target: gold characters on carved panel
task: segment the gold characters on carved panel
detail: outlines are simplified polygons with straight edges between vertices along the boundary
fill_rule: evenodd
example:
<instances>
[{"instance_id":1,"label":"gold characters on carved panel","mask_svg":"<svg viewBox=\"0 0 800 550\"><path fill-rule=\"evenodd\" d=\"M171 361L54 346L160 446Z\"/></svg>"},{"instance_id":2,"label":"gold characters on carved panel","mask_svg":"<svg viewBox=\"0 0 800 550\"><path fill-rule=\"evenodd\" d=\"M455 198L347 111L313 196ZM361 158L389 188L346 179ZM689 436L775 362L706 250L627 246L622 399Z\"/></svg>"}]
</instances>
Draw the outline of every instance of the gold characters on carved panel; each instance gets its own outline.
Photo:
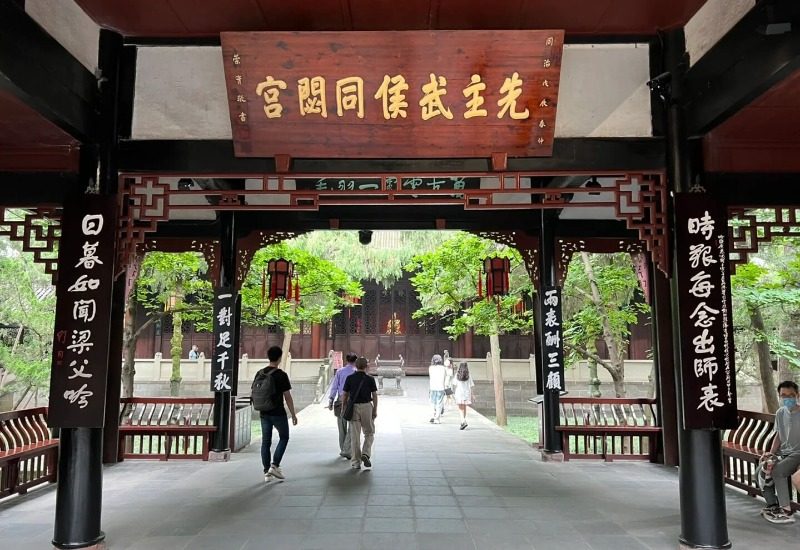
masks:
<instances>
[{"instance_id":1,"label":"gold characters on carved panel","mask_svg":"<svg viewBox=\"0 0 800 550\"><path fill-rule=\"evenodd\" d=\"M490 109L498 119L525 120L532 117L528 104L542 108L555 107L551 99L541 97L542 91L525 94L525 83L520 73L515 71L505 78L501 86L496 88L499 98L496 102L497 110L487 108L487 84L481 74L471 74L469 82L462 90L464 111L463 118L489 117ZM390 75L385 74L373 97L380 102L382 119L387 120L408 118L410 85L403 74ZM422 97L419 101L421 120L426 121L440 117L447 120L453 120L454 116L450 106L446 105L447 77L429 72L429 80L421 86ZM369 106L364 103L365 83L363 77L349 76L334 81L335 101L337 117L346 117L349 110L359 119L364 119ZM301 77L297 82L297 94L300 116L318 115L324 119L328 119L326 78L322 76ZM269 75L255 87L256 94L264 100L263 110L268 119L282 118L284 109L280 101L280 91L288 89L286 82ZM244 124L247 115L241 108L248 100L247 95L234 88L231 96L238 103L236 115ZM541 81L542 88L551 88L551 81L546 79ZM540 118L537 123L540 129L546 127L545 120ZM237 84L242 80L241 75L235 75Z\"/></svg>"},{"instance_id":2,"label":"gold characters on carved panel","mask_svg":"<svg viewBox=\"0 0 800 550\"><path fill-rule=\"evenodd\" d=\"M430 82L422 86L422 90L424 95L419 104L422 108L421 116L422 120L427 120L440 115L448 119L453 119L452 112L442 103L442 96L447 93L446 87L447 81L444 76L440 76L430 73Z\"/></svg>"},{"instance_id":3,"label":"gold characters on carved panel","mask_svg":"<svg viewBox=\"0 0 800 550\"><path fill-rule=\"evenodd\" d=\"M355 111L358 118L364 118L363 81L362 77L347 77L336 82L337 115L340 117L344 116L344 111Z\"/></svg>"},{"instance_id":4,"label":"gold characters on carved panel","mask_svg":"<svg viewBox=\"0 0 800 550\"><path fill-rule=\"evenodd\" d=\"M529 111L526 107L523 111L517 111L517 101L522 92L522 86L523 82L520 78L519 73L514 72L511 77L506 78L500 89L500 93L505 95L496 103L500 109L497 114L497 118L502 118L507 112L512 120L523 120L529 118Z\"/></svg>"},{"instance_id":5,"label":"gold characters on carved panel","mask_svg":"<svg viewBox=\"0 0 800 550\"><path fill-rule=\"evenodd\" d=\"M477 74L471 75L470 83L463 91L464 98L469 98L466 104L467 108L463 115L465 119L476 117L484 117L488 116L488 112L481 108L485 101L481 94L486 88L486 84L481 81L481 76Z\"/></svg>"},{"instance_id":6,"label":"gold characters on carved panel","mask_svg":"<svg viewBox=\"0 0 800 550\"><path fill-rule=\"evenodd\" d=\"M263 97L265 104L263 108L267 118L280 118L282 113L283 108L279 101L280 90L283 90L287 88L286 82L281 80L277 80L268 75L265 79L256 86L256 94Z\"/></svg>"},{"instance_id":7,"label":"gold characters on carved panel","mask_svg":"<svg viewBox=\"0 0 800 550\"><path fill-rule=\"evenodd\" d=\"M327 119L327 104L325 92L325 79L319 75L311 78L306 77L298 80L298 97L301 115L305 116L309 114L318 114Z\"/></svg>"},{"instance_id":8,"label":"gold characters on carved panel","mask_svg":"<svg viewBox=\"0 0 800 550\"><path fill-rule=\"evenodd\" d=\"M383 117L387 120L399 117L407 118L407 109L408 105L405 93L409 88L404 76L398 74L392 77L385 75L382 83L375 95L374 98L382 100L383 113Z\"/></svg>"}]
</instances>

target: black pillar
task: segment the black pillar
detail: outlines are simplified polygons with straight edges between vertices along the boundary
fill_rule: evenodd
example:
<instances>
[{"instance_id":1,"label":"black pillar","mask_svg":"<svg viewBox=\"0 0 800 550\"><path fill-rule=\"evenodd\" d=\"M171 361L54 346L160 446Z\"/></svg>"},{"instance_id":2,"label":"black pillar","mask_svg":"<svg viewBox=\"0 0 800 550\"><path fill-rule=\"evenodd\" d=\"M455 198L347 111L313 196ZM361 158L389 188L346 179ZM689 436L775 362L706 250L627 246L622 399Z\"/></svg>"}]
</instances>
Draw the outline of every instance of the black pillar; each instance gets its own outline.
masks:
<instances>
[{"instance_id":1,"label":"black pillar","mask_svg":"<svg viewBox=\"0 0 800 550\"><path fill-rule=\"evenodd\" d=\"M103 29L100 32L98 63L101 81L100 87L99 158L98 186L101 193L115 195L118 189L118 156L120 96L120 75L123 70L121 62L123 47L122 36L115 32ZM118 448L122 363L120 359L122 355L122 337L125 309L125 277L123 274L114 283L111 317L106 398L106 411L103 440L103 463L118 463ZM115 273L121 271L115 268Z\"/></svg>"},{"instance_id":2,"label":"black pillar","mask_svg":"<svg viewBox=\"0 0 800 550\"><path fill-rule=\"evenodd\" d=\"M681 341L676 336L680 333L677 315L673 315L673 328L674 356L678 398L679 476L681 523L680 544L685 548L701 548L718 549L731 547L727 529L721 438L720 430L687 430L683 428L682 407L682 388ZM683 30L679 29L665 34L665 65L671 76L668 88L662 91L667 103L668 176L673 193L686 192L691 187L693 174L689 151L686 108L684 102L685 73L688 67L688 56L685 51L685 39ZM671 280L672 312L678 312L678 292L677 279L674 275ZM673 230L673 258L680 253ZM673 219L672 227L685 222ZM678 271L673 262L673 274Z\"/></svg>"},{"instance_id":3,"label":"black pillar","mask_svg":"<svg viewBox=\"0 0 800 550\"><path fill-rule=\"evenodd\" d=\"M220 234L220 268L218 284L218 288L235 288L236 282L236 232L234 212L219 212ZM213 438L211 451L213 460L228 460L230 452L230 432L232 401L232 392L214 391L214 423L217 428ZM235 392L238 382L238 368L234 367L235 376L231 384ZM233 361L238 362L239 349L237 344L233 350ZM235 336L233 340L238 343L238 337ZM235 322L237 332L239 323Z\"/></svg>"},{"instance_id":4,"label":"black pillar","mask_svg":"<svg viewBox=\"0 0 800 550\"><path fill-rule=\"evenodd\" d=\"M106 537L101 530L102 486L102 429L94 428L61 428L59 437L60 442L55 524L53 544L56 548L73 549L90 547L102 541Z\"/></svg>"},{"instance_id":5,"label":"black pillar","mask_svg":"<svg viewBox=\"0 0 800 550\"><path fill-rule=\"evenodd\" d=\"M650 278L651 309L654 359L656 366L657 393L659 416L662 429L662 443L661 448L664 464L670 466L679 466L678 433L678 400L676 392L676 380L673 344L671 296L670 282L667 276L651 263Z\"/></svg>"},{"instance_id":6,"label":"black pillar","mask_svg":"<svg viewBox=\"0 0 800 550\"><path fill-rule=\"evenodd\" d=\"M544 351L546 347L544 340L545 332L542 327L543 318L541 314L536 318L539 323L537 333L539 354L537 358L538 373L543 389L543 395L542 420L544 441L542 447L545 454L562 453L562 443L560 435L556 430L560 420L559 392L544 390L544 384L548 369ZM558 217L558 212L551 210L542 210L539 239L539 287L537 291L538 312L543 311L544 292L541 290L546 287L555 287L557 283L555 264L555 233Z\"/></svg>"}]
</instances>

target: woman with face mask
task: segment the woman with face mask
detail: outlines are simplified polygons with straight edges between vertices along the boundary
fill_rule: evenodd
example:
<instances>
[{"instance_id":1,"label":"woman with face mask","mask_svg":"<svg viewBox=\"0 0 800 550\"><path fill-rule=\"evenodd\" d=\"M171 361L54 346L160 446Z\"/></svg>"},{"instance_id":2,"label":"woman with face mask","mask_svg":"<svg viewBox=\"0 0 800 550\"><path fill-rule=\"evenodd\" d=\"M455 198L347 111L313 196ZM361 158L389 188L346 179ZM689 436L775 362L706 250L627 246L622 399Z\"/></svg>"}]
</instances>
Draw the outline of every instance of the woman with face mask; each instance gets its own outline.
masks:
<instances>
[{"instance_id":1,"label":"woman with face mask","mask_svg":"<svg viewBox=\"0 0 800 550\"><path fill-rule=\"evenodd\" d=\"M794 523L796 519L792 515L789 479L800 468L800 406L798 402L798 385L792 381L784 381L777 386L782 406L775 414L775 436L771 450L762 458L766 463L775 463L766 473L774 482L764 486L764 495L767 505L762 511L764 518L773 523Z\"/></svg>"}]
</instances>

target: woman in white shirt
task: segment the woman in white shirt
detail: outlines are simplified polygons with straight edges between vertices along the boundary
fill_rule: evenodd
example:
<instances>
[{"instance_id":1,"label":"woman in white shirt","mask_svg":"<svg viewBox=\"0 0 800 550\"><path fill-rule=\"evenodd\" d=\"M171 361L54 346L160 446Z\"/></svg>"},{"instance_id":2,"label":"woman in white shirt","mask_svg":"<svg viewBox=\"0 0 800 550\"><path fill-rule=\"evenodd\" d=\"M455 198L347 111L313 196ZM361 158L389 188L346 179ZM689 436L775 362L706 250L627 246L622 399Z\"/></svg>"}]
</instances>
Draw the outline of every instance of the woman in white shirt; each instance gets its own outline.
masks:
<instances>
[{"instance_id":1,"label":"woman in white shirt","mask_svg":"<svg viewBox=\"0 0 800 550\"><path fill-rule=\"evenodd\" d=\"M455 388L454 392L455 396L455 400L460 412L461 424L459 429L463 430L467 427L466 416L467 406L471 405L475 396L473 391L474 383L470 375L467 362L461 362L456 373Z\"/></svg>"}]
</instances>

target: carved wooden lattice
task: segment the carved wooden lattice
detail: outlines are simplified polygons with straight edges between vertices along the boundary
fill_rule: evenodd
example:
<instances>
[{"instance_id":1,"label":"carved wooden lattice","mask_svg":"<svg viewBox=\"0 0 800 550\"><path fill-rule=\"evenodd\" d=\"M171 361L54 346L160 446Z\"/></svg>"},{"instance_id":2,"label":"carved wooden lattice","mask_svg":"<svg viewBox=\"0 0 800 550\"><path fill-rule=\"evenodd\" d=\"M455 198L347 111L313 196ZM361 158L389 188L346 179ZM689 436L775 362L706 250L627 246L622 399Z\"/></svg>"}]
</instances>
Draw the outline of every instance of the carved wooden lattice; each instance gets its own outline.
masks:
<instances>
[{"instance_id":1,"label":"carved wooden lattice","mask_svg":"<svg viewBox=\"0 0 800 550\"><path fill-rule=\"evenodd\" d=\"M800 207L760 207L756 208L738 207L728 208L729 258L731 273L735 273L738 266L748 263L750 254L757 253L759 244L769 242L776 237L800 237Z\"/></svg>"},{"instance_id":2,"label":"carved wooden lattice","mask_svg":"<svg viewBox=\"0 0 800 550\"><path fill-rule=\"evenodd\" d=\"M145 241L148 233L155 231L159 222L168 220L170 209L169 197L170 185L159 183L159 178L143 176L139 179L129 178L124 178L120 197L118 255L119 273L128 269L130 263L134 261L138 252L137 248Z\"/></svg>"},{"instance_id":3,"label":"carved wooden lattice","mask_svg":"<svg viewBox=\"0 0 800 550\"><path fill-rule=\"evenodd\" d=\"M612 208L617 218L625 221L629 229L636 230L650 253L656 266L665 273L669 273L669 242L667 230L667 193L664 174L628 174L616 180L614 186L603 190L605 198L594 201L572 201L576 195L597 195L593 189L577 188L522 187L522 180L533 175L522 173L505 173L503 180L514 184L496 189L463 189L455 193L447 189L425 192L434 195L421 197L387 185L387 180L401 178L402 174L374 174L359 174L360 178L371 178L380 180L379 190L361 194L358 204L426 204L424 200L435 200L437 204L460 204L466 209L485 209L514 208L519 209ZM135 253L136 247L146 239L147 233L155 230L158 223L169 219L171 213L187 211L203 212L229 210L318 210L321 205L352 204L352 197L339 193L322 193L294 188L295 182L304 178L318 178L319 174L277 174L259 178L250 178L247 189L181 188L179 182L165 183L156 175L123 176L120 210L120 265L124 267ZM533 280L538 278L534 256L538 246L511 244L521 251ZM495 201L496 196L505 193L530 195L530 202L510 204ZM239 283L249 267L255 249L240 255ZM497 173L470 173L473 178L497 178ZM435 176L442 174L415 174L422 177ZM496 235L509 235L514 232L503 232ZM288 238L279 236L273 242Z\"/></svg>"},{"instance_id":4,"label":"carved wooden lattice","mask_svg":"<svg viewBox=\"0 0 800 550\"><path fill-rule=\"evenodd\" d=\"M25 214L21 217L11 214L8 209L0 208L0 235L8 237L12 241L21 243L23 251L32 253L35 262L43 265L46 273L50 276L54 285L57 281L57 271L58 257L57 246L61 232L61 211L54 208L34 208L19 210Z\"/></svg>"},{"instance_id":5,"label":"carved wooden lattice","mask_svg":"<svg viewBox=\"0 0 800 550\"><path fill-rule=\"evenodd\" d=\"M615 213L618 218L626 220L627 228L638 231L639 239L645 243L656 267L666 274L670 274L669 236L668 231L667 204L667 190L664 175L640 175L629 174L624 178L617 181L615 189L616 201Z\"/></svg>"},{"instance_id":6,"label":"carved wooden lattice","mask_svg":"<svg viewBox=\"0 0 800 550\"><path fill-rule=\"evenodd\" d=\"M590 239L568 238L558 238L556 245L556 270L557 284L562 287L567 277L570 263L575 252L606 253L604 254L626 252L633 256L645 252L645 246L643 242L630 239L612 239L596 238Z\"/></svg>"}]
</instances>

